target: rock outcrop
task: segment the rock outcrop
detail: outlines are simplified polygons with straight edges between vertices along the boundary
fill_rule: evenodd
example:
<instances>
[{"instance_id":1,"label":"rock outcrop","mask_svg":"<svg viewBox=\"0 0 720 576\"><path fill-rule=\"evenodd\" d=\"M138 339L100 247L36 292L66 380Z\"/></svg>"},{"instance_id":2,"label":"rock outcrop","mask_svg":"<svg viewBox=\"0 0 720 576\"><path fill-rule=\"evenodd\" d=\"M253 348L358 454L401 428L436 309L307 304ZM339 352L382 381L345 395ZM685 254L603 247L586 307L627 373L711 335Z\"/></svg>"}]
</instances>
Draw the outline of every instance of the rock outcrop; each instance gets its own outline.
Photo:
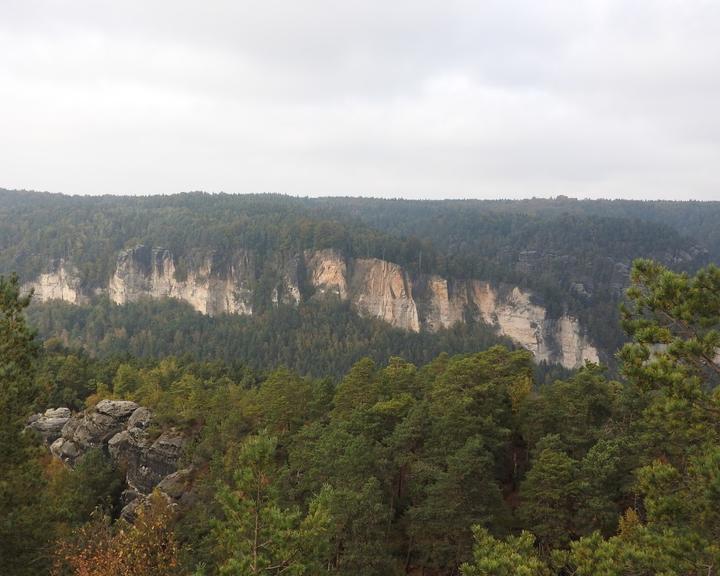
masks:
<instances>
[{"instance_id":1,"label":"rock outcrop","mask_svg":"<svg viewBox=\"0 0 720 576\"><path fill-rule=\"evenodd\" d=\"M42 414L37 414L31 417L28 422L28 427L37 431L42 437L47 444L51 444L61 436L65 424L70 420L71 412L68 408L61 407L56 409L48 409Z\"/></svg>"},{"instance_id":2,"label":"rock outcrop","mask_svg":"<svg viewBox=\"0 0 720 576\"><path fill-rule=\"evenodd\" d=\"M59 300L78 305L87 302L88 298L82 291L80 274L74 266L61 259L50 262L46 272L40 274L34 281L26 283L23 287L24 291L28 292L32 289L36 300L42 302Z\"/></svg>"},{"instance_id":3,"label":"rock outcrop","mask_svg":"<svg viewBox=\"0 0 720 576\"><path fill-rule=\"evenodd\" d=\"M338 251L326 249L298 254L276 254L264 263L266 273L263 282L271 278L269 297L272 304L298 305L311 290L315 297L333 296L349 302L360 315L380 319L395 327L412 332L434 332L471 319L485 323L532 352L538 361L557 362L568 368L580 366L585 360L598 361L598 352L584 334L577 320L569 316L550 318L544 308L533 301L530 293L516 287L505 289L474 279L448 279L437 275L411 274L398 264L374 258L347 259ZM211 252L186 256L180 266L168 249L139 246L119 254L115 270L106 290L112 301L122 304L144 298L174 298L185 301L203 314L251 314L260 272L255 253L249 250L240 250L221 258ZM61 261L53 271L41 276L32 286L38 285L42 300L55 297L76 303L82 302L78 278L71 274L72 267ZM584 285L574 290L586 289Z\"/></svg>"},{"instance_id":4,"label":"rock outcrop","mask_svg":"<svg viewBox=\"0 0 720 576\"><path fill-rule=\"evenodd\" d=\"M130 401L102 400L94 408L72 416L68 408L50 409L31 418L28 426L40 432L50 446L51 453L72 468L88 450L95 448L106 451L116 464L124 471L127 487L123 495L123 516L131 520L136 509L156 487L166 494L169 499L176 501L183 497L189 485L192 474L187 468L178 475L181 459L188 439L175 429L166 430L156 437L151 435L150 426L152 419L151 411Z\"/></svg>"},{"instance_id":5,"label":"rock outcrop","mask_svg":"<svg viewBox=\"0 0 720 576\"><path fill-rule=\"evenodd\" d=\"M203 314L214 315L223 313L240 314L251 314L255 269L254 254L249 251L240 251L234 254L229 264L224 269L217 263L213 254L198 256L196 265L189 267L185 279L178 279L174 257L168 249L139 246L120 253L115 271L108 285L108 293L111 300L118 304L135 301L143 297L161 298L165 297L176 298L187 302Z\"/></svg>"},{"instance_id":6,"label":"rock outcrop","mask_svg":"<svg viewBox=\"0 0 720 576\"><path fill-rule=\"evenodd\" d=\"M316 290L319 295L333 294L343 300L348 299L348 286L347 263L344 257L334 250L326 249L318 251L305 251L305 264L309 282Z\"/></svg>"},{"instance_id":7,"label":"rock outcrop","mask_svg":"<svg viewBox=\"0 0 720 576\"><path fill-rule=\"evenodd\" d=\"M135 402L126 401L102 400L92 409L69 419L62 429L61 436L52 443L50 449L53 454L68 464L73 465L82 454L91 448L102 448L107 445L111 438L122 430L135 410L139 408Z\"/></svg>"},{"instance_id":8,"label":"rock outcrop","mask_svg":"<svg viewBox=\"0 0 720 576\"><path fill-rule=\"evenodd\" d=\"M409 276L399 265L378 259L357 259L354 263L350 282L351 300L354 306L361 315L376 317L396 327L410 331L419 332L421 327L416 304L412 295L412 282Z\"/></svg>"}]
</instances>

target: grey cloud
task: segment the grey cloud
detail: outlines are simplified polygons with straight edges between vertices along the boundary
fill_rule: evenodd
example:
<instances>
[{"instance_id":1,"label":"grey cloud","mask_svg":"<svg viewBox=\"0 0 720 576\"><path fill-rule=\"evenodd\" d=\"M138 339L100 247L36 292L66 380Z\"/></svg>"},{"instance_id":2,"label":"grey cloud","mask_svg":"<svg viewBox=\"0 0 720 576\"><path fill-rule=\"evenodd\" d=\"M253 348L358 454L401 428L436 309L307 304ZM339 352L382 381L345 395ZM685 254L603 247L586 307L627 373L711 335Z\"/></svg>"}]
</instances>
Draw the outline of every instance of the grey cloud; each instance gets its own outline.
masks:
<instances>
[{"instance_id":1,"label":"grey cloud","mask_svg":"<svg viewBox=\"0 0 720 576\"><path fill-rule=\"evenodd\" d=\"M46 189L74 193L167 193L192 189L320 195L338 194L422 197L512 197L554 195L720 199L720 114L715 110L720 93L720 4L701 0L602 0L378 1L288 0L191 2L186 0L102 1L0 0L0 120L4 129L0 147L0 186Z\"/></svg>"}]
</instances>

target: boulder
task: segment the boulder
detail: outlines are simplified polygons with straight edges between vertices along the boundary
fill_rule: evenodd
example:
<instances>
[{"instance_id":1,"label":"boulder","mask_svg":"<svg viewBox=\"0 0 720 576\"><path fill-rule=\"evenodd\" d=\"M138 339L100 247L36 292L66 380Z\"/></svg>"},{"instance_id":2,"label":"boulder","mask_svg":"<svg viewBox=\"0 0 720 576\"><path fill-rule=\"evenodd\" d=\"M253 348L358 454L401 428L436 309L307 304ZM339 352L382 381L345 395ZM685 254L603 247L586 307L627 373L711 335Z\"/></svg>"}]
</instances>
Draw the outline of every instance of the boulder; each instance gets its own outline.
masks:
<instances>
[{"instance_id":1,"label":"boulder","mask_svg":"<svg viewBox=\"0 0 720 576\"><path fill-rule=\"evenodd\" d=\"M99 402L95 407L95 411L99 413L104 414L118 420L125 421L140 407L134 401L110 400L106 399Z\"/></svg>"},{"instance_id":2,"label":"boulder","mask_svg":"<svg viewBox=\"0 0 720 576\"><path fill-rule=\"evenodd\" d=\"M61 437L53 442L50 447L51 453L56 457L66 463L73 465L76 460L81 456L81 450L74 441Z\"/></svg>"},{"instance_id":3,"label":"boulder","mask_svg":"<svg viewBox=\"0 0 720 576\"><path fill-rule=\"evenodd\" d=\"M139 428L144 429L148 428L152 419L152 413L147 407L139 407L133 412L128 421L128 428Z\"/></svg>"},{"instance_id":4,"label":"boulder","mask_svg":"<svg viewBox=\"0 0 720 576\"><path fill-rule=\"evenodd\" d=\"M193 474L192 468L185 468L168 475L158 484L157 489L165 494L174 501L180 500L189 490Z\"/></svg>"},{"instance_id":5,"label":"boulder","mask_svg":"<svg viewBox=\"0 0 720 576\"><path fill-rule=\"evenodd\" d=\"M124 504L121 510L120 514L120 518L130 523L134 522L136 518L138 509L145 503L146 497L135 493L137 495L135 497L130 499L127 504Z\"/></svg>"},{"instance_id":6,"label":"boulder","mask_svg":"<svg viewBox=\"0 0 720 576\"><path fill-rule=\"evenodd\" d=\"M43 414L34 414L28 421L28 427L40 433L46 443L51 444L61 436L63 428L71 418L71 413L68 408L63 407L59 408L46 410Z\"/></svg>"},{"instance_id":7,"label":"boulder","mask_svg":"<svg viewBox=\"0 0 720 576\"><path fill-rule=\"evenodd\" d=\"M192 495L192 483L194 472L191 468L185 468L172 473L167 476L155 487L154 491L158 493L172 506L189 506L195 499ZM139 510L148 503L151 494L143 494L132 489L126 489L121 496L121 502L123 506L119 516L129 522L133 522L136 517Z\"/></svg>"},{"instance_id":8,"label":"boulder","mask_svg":"<svg viewBox=\"0 0 720 576\"><path fill-rule=\"evenodd\" d=\"M130 417L139 407L135 402L114 400L103 400L93 408L83 413L70 418L62 429L62 437L74 443L76 447L83 451L96 447L104 448L110 439L125 428ZM72 464L73 459L68 456L64 459Z\"/></svg>"}]
</instances>

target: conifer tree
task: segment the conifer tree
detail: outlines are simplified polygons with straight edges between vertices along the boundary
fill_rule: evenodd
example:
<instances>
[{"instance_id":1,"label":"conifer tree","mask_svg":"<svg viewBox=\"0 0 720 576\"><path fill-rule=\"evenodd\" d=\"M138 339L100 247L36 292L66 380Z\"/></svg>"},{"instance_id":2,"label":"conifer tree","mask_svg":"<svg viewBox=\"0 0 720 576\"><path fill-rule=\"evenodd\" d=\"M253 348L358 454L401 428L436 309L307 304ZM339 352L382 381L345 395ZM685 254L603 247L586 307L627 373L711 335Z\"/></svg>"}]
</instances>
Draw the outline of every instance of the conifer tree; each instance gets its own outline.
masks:
<instances>
[{"instance_id":1,"label":"conifer tree","mask_svg":"<svg viewBox=\"0 0 720 576\"><path fill-rule=\"evenodd\" d=\"M44 480L38 457L39 453L32 435L24 431L26 421L31 412L36 393L34 382L34 371L38 348L33 333L26 324L24 312L30 301L30 296L21 296L18 277L14 275L8 278L0 277L0 566L3 574L10 576L33 575L40 573L47 560L48 541L51 535L48 525L48 509L44 500Z\"/></svg>"}]
</instances>

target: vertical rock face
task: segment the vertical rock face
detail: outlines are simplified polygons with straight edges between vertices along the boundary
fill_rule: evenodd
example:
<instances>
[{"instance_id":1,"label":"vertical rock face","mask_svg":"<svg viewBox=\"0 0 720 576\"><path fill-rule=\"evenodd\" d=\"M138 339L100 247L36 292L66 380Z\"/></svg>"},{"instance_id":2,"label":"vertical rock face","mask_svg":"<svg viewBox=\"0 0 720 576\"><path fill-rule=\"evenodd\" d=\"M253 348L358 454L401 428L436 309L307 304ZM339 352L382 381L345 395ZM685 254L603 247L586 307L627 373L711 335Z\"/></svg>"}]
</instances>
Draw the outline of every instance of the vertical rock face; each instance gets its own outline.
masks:
<instances>
[{"instance_id":1,"label":"vertical rock face","mask_svg":"<svg viewBox=\"0 0 720 576\"><path fill-rule=\"evenodd\" d=\"M120 252L117 259L116 270L109 282L108 289L108 294L111 300L119 305L139 299L142 295L149 295L151 284L150 279L152 271L152 251L143 245L138 247Z\"/></svg>"},{"instance_id":2,"label":"vertical rock face","mask_svg":"<svg viewBox=\"0 0 720 576\"><path fill-rule=\"evenodd\" d=\"M598 350L591 345L581 332L579 323L575 320L567 316L562 316L558 322L558 326L555 332L559 347L559 356L558 361L565 367L569 366L574 367L583 365L587 361L598 363L599 361Z\"/></svg>"},{"instance_id":3,"label":"vertical rock face","mask_svg":"<svg viewBox=\"0 0 720 576\"><path fill-rule=\"evenodd\" d=\"M549 352L544 332L546 313L545 309L530 302L530 295L515 287L505 299L496 306L494 313L500 333L514 340L533 353L538 361L549 359Z\"/></svg>"},{"instance_id":4,"label":"vertical rock face","mask_svg":"<svg viewBox=\"0 0 720 576\"><path fill-rule=\"evenodd\" d=\"M458 322L464 321L468 315L491 326L495 326L498 333L513 340L533 353L537 361L559 362L568 367L579 365L587 358L597 360L597 353L582 337L577 322L567 316L556 322L549 319L544 308L532 303L530 294L516 287L503 295L488 283L475 280L448 282L439 277L432 276L427 279L428 289L417 297L427 300L424 304L418 302L424 328L432 331L442 328L448 328Z\"/></svg>"},{"instance_id":5,"label":"vertical rock face","mask_svg":"<svg viewBox=\"0 0 720 576\"><path fill-rule=\"evenodd\" d=\"M305 251L302 255L277 254L264 264L273 284L268 296L273 304L298 305L302 300L301 286L310 285L318 296L331 294L350 302L360 315L381 319L394 327L413 332L425 331L434 332L471 319L484 322L533 353L537 361L557 362L568 368L580 367L585 360L598 361L598 352L585 337L577 320L567 316L549 318L545 309L531 301L531 294L516 287L504 292L484 281L447 279L437 275L411 275L398 264L372 258L348 259L336 250ZM181 299L203 314L251 314L257 276L255 254L248 250L238 250L221 264L211 251L188 258L181 275L176 268L176 260L168 249L139 246L119 253L115 272L108 284L107 292L114 303L123 304L144 297ZM60 261L29 286L35 287L38 299L43 301L55 298L78 304L84 302L77 270Z\"/></svg>"},{"instance_id":6,"label":"vertical rock face","mask_svg":"<svg viewBox=\"0 0 720 576\"><path fill-rule=\"evenodd\" d=\"M417 278L414 284L414 296L416 300L422 329L427 331L434 332L443 328L448 328L459 322L464 322L468 303L467 288L465 283L461 283L449 281L437 275L430 275Z\"/></svg>"},{"instance_id":7,"label":"vertical rock face","mask_svg":"<svg viewBox=\"0 0 720 576\"><path fill-rule=\"evenodd\" d=\"M347 264L343 256L333 250L327 249L318 251L305 251L305 264L310 284L315 288L319 294L334 294L343 300L348 299L347 268Z\"/></svg>"},{"instance_id":8,"label":"vertical rock face","mask_svg":"<svg viewBox=\"0 0 720 576\"><path fill-rule=\"evenodd\" d=\"M358 259L354 263L350 286L352 303L361 314L382 319L392 325L409 331L420 332L420 323L417 308L412 295L412 284L410 278L399 265L377 259Z\"/></svg>"},{"instance_id":9,"label":"vertical rock face","mask_svg":"<svg viewBox=\"0 0 720 576\"><path fill-rule=\"evenodd\" d=\"M167 249L139 247L121 252L118 258L116 270L108 285L108 294L113 302L120 304L137 300L142 297L151 297L155 298L170 297L186 301L203 314L214 315L223 313L240 314L251 314L254 276L254 258L251 252L241 251L234 255L226 271L222 272L218 271L211 253L201 257L199 263L189 269L184 280L178 280L173 255Z\"/></svg>"},{"instance_id":10,"label":"vertical rock face","mask_svg":"<svg viewBox=\"0 0 720 576\"><path fill-rule=\"evenodd\" d=\"M29 292L31 288L34 292L34 299L41 302L60 300L75 304L81 304L88 300L81 291L81 281L79 273L75 267L61 259L51 262L47 272L40 274L37 279L24 285L24 291Z\"/></svg>"},{"instance_id":11,"label":"vertical rock face","mask_svg":"<svg viewBox=\"0 0 720 576\"><path fill-rule=\"evenodd\" d=\"M301 279L301 262L298 256L287 257L281 256L275 264L275 268L277 272L277 282L271 293L271 299L273 304L297 305L302 301L302 297L300 289Z\"/></svg>"},{"instance_id":12,"label":"vertical rock face","mask_svg":"<svg viewBox=\"0 0 720 576\"><path fill-rule=\"evenodd\" d=\"M531 302L531 295L516 287L506 294L501 294L488 283L470 279L466 285L467 302L475 312L475 318L495 327L499 334L506 336L533 353L536 361L557 362L567 368L576 368L588 360L595 362L599 361L598 351L585 337L577 320L566 315L556 320L549 318L544 308Z\"/></svg>"}]
</instances>

